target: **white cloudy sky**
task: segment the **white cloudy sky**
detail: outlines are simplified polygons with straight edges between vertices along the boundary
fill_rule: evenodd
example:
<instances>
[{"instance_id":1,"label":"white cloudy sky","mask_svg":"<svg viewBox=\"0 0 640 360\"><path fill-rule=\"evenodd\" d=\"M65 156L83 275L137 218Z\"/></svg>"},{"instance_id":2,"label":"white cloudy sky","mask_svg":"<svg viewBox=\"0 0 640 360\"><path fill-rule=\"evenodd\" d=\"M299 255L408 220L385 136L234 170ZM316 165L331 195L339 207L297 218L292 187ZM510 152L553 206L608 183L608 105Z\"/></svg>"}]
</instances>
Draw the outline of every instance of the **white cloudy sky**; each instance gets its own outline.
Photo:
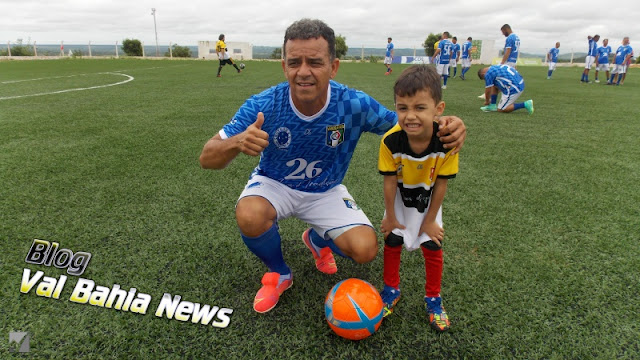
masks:
<instances>
[{"instance_id":1,"label":"white cloudy sky","mask_svg":"<svg viewBox=\"0 0 640 360\"><path fill-rule=\"evenodd\" d=\"M156 8L158 40L162 46L170 42L182 45L197 45L198 40L216 40L219 33L225 33L228 41L243 41L258 45L277 46L281 44L286 27L295 20L305 17L320 18L345 37L350 48L369 47L383 48L387 37L392 35L396 48L419 47L430 32L448 31L460 38L471 36L475 39L496 40L496 47L504 46L504 38L499 30L502 24L509 23L521 39L523 51L545 51L557 41L561 41L561 51L584 51L586 47L586 35L597 33L609 39L614 50L624 36L630 36L632 45L637 41L640 45L640 2L629 0L608 1L604 0L548 0L508 1L502 0L436 1L414 0L392 1L338 0L313 1L295 0L207 0L138 0L0 0L0 42L23 40L47 45L63 41L67 44L112 44L127 38L139 39L147 45L155 44L153 18L150 8Z\"/></svg>"}]
</instances>

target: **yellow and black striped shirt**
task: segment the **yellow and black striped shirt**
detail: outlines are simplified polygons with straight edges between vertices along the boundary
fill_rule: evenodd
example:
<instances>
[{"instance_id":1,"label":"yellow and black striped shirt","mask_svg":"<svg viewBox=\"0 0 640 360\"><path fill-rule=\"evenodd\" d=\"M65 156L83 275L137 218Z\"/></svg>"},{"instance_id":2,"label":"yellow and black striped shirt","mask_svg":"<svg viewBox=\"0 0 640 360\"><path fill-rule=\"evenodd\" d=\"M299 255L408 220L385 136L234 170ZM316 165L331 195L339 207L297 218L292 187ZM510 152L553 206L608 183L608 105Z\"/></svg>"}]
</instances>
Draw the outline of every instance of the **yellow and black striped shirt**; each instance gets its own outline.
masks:
<instances>
[{"instance_id":1,"label":"yellow and black striped shirt","mask_svg":"<svg viewBox=\"0 0 640 360\"><path fill-rule=\"evenodd\" d=\"M405 206L415 208L420 212L424 212L428 207L432 190L437 178L454 178L458 171L458 154L451 155L451 149L445 149L436 134L438 130L438 124L434 122L432 138L428 147L424 152L417 154L412 152L406 132L396 125L385 134L381 141L378 166L381 175L396 175L398 179L398 187Z\"/></svg>"}]
</instances>

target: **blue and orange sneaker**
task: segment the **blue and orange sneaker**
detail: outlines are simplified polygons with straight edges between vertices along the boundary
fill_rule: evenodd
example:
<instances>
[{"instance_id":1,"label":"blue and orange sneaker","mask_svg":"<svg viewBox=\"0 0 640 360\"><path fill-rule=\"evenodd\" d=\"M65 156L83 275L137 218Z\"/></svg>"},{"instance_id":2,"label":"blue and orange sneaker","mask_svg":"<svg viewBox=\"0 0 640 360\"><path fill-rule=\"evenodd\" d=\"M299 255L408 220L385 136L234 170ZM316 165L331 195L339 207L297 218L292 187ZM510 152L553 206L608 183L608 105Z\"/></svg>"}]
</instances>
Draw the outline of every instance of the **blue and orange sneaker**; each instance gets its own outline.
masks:
<instances>
[{"instance_id":1,"label":"blue and orange sneaker","mask_svg":"<svg viewBox=\"0 0 640 360\"><path fill-rule=\"evenodd\" d=\"M302 236L302 240L312 253L315 260L316 268L320 271L326 274L333 274L337 272L337 266L334 257L330 248L328 247L322 248L318 250L312 242L309 234L312 228L308 228L303 232Z\"/></svg>"},{"instance_id":2,"label":"blue and orange sneaker","mask_svg":"<svg viewBox=\"0 0 640 360\"><path fill-rule=\"evenodd\" d=\"M261 313L266 313L275 307L279 300L280 295L286 290L292 286L292 277L290 273L288 276L282 276L276 272L268 272L263 277L261 281L263 286L257 293L254 299L253 307L256 312Z\"/></svg>"},{"instance_id":3,"label":"blue and orange sneaker","mask_svg":"<svg viewBox=\"0 0 640 360\"><path fill-rule=\"evenodd\" d=\"M450 324L447 313L442 305L442 300L440 296L436 297L425 297L426 311L429 317L430 326L436 331L443 332L449 330Z\"/></svg>"},{"instance_id":4,"label":"blue and orange sneaker","mask_svg":"<svg viewBox=\"0 0 640 360\"><path fill-rule=\"evenodd\" d=\"M383 317L390 315L393 311L394 306L398 303L401 293L400 289L385 285L382 292L380 293L384 306L383 313Z\"/></svg>"}]
</instances>

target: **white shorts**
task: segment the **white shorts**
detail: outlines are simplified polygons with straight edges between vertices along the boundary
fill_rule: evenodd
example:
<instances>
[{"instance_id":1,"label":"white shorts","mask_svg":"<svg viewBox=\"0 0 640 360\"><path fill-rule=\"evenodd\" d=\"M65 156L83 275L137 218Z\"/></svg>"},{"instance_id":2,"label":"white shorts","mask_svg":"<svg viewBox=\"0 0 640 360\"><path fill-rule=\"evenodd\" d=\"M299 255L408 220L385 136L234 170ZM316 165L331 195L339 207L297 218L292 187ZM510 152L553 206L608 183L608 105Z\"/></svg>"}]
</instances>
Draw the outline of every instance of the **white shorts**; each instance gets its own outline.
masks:
<instances>
[{"instance_id":1,"label":"white shorts","mask_svg":"<svg viewBox=\"0 0 640 360\"><path fill-rule=\"evenodd\" d=\"M397 235L403 237L405 248L410 251L418 249L423 242L432 241L430 237L424 233L419 234L421 226L428 209L426 209L424 213L420 213L416 208L407 208L402 201L402 197L398 188L396 193L394 207L396 218L399 223L405 226L405 229L393 229L392 232ZM436 223L441 227L443 227L442 218L442 208L441 206L436 215Z\"/></svg>"},{"instance_id":2,"label":"white shorts","mask_svg":"<svg viewBox=\"0 0 640 360\"><path fill-rule=\"evenodd\" d=\"M254 175L248 182L239 199L249 196L260 196L270 202L277 212L277 220L291 217L295 217L309 224L319 235L324 237L326 232L330 232L330 236L334 239L354 225L363 225L372 226L368 218L355 202L344 185L339 185L325 192L319 193L310 193L292 189L281 183L261 175Z\"/></svg>"},{"instance_id":3,"label":"white shorts","mask_svg":"<svg viewBox=\"0 0 640 360\"><path fill-rule=\"evenodd\" d=\"M595 62L595 56L587 56L585 60L585 69L591 69L592 67Z\"/></svg>"},{"instance_id":4,"label":"white shorts","mask_svg":"<svg viewBox=\"0 0 640 360\"><path fill-rule=\"evenodd\" d=\"M457 65L457 60L451 59L449 63L449 67L451 68L452 67L456 67Z\"/></svg>"},{"instance_id":5,"label":"white shorts","mask_svg":"<svg viewBox=\"0 0 640 360\"><path fill-rule=\"evenodd\" d=\"M626 73L626 66L621 64L616 64L613 66L613 70L610 72L613 74L621 74Z\"/></svg>"},{"instance_id":6,"label":"white shorts","mask_svg":"<svg viewBox=\"0 0 640 360\"><path fill-rule=\"evenodd\" d=\"M462 62L462 67L467 68L471 66L471 59L469 58L464 58L460 61Z\"/></svg>"},{"instance_id":7,"label":"white shorts","mask_svg":"<svg viewBox=\"0 0 640 360\"><path fill-rule=\"evenodd\" d=\"M596 66L596 71L609 71L609 63L601 63Z\"/></svg>"},{"instance_id":8,"label":"white shorts","mask_svg":"<svg viewBox=\"0 0 640 360\"><path fill-rule=\"evenodd\" d=\"M384 62L385 65L393 63L392 62L392 57L385 57Z\"/></svg>"},{"instance_id":9,"label":"white shorts","mask_svg":"<svg viewBox=\"0 0 640 360\"><path fill-rule=\"evenodd\" d=\"M550 70L552 71L556 69L556 67L557 63L555 62L550 62L548 63L549 69Z\"/></svg>"},{"instance_id":10,"label":"white shorts","mask_svg":"<svg viewBox=\"0 0 640 360\"><path fill-rule=\"evenodd\" d=\"M500 101L498 105L497 106L498 109L503 110L510 105L514 104L516 100L520 97L521 93L520 91L519 93L511 94L507 95L503 93L501 95Z\"/></svg>"},{"instance_id":11,"label":"white shorts","mask_svg":"<svg viewBox=\"0 0 640 360\"><path fill-rule=\"evenodd\" d=\"M516 67L516 62L507 62L503 65L506 65L510 67L515 69Z\"/></svg>"},{"instance_id":12,"label":"white shorts","mask_svg":"<svg viewBox=\"0 0 640 360\"><path fill-rule=\"evenodd\" d=\"M437 73L442 76L445 75L449 75L449 64L438 64L436 68L437 69Z\"/></svg>"}]
</instances>

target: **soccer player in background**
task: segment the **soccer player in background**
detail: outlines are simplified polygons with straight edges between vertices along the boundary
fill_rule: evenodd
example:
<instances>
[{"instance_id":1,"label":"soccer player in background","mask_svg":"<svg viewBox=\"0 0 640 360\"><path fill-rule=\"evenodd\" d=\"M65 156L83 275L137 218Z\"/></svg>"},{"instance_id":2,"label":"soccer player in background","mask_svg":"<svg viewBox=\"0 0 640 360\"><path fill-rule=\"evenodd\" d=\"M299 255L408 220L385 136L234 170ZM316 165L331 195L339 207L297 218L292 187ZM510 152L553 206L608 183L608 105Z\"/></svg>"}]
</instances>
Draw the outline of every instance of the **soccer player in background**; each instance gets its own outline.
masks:
<instances>
[{"instance_id":1,"label":"soccer player in background","mask_svg":"<svg viewBox=\"0 0 640 360\"><path fill-rule=\"evenodd\" d=\"M442 34L439 39L434 44L434 54L432 58L432 64L436 65L437 66L439 62L440 59L439 56L436 56L435 53L437 50L442 39Z\"/></svg>"},{"instance_id":2,"label":"soccer player in background","mask_svg":"<svg viewBox=\"0 0 640 360\"><path fill-rule=\"evenodd\" d=\"M624 71L620 85L623 85L629 68L632 62L634 55L633 51L632 51L630 56L625 64Z\"/></svg>"},{"instance_id":3,"label":"soccer player in background","mask_svg":"<svg viewBox=\"0 0 640 360\"><path fill-rule=\"evenodd\" d=\"M225 35L220 33L219 38L216 44L216 51L219 61L219 66L217 74L217 77L221 77L221 73L222 67L227 64L232 65L236 69L239 74L241 71L228 54L227 49L225 42Z\"/></svg>"},{"instance_id":4,"label":"soccer player in background","mask_svg":"<svg viewBox=\"0 0 640 360\"><path fill-rule=\"evenodd\" d=\"M610 74L609 71L609 55L611 54L612 50L608 43L608 39L604 39L602 45L597 49L596 54L597 54L596 58L595 71L595 82L598 83L600 82L598 78L599 71L606 71L606 79L608 79Z\"/></svg>"},{"instance_id":5,"label":"soccer player in background","mask_svg":"<svg viewBox=\"0 0 640 360\"><path fill-rule=\"evenodd\" d=\"M613 71L611 73L611 77L606 85L612 85L615 80L617 74L617 80L616 85L620 85L623 75L626 71L626 65L630 60L633 55L633 50L629 43L629 37L624 37L621 46L617 49L615 57L615 63Z\"/></svg>"},{"instance_id":6,"label":"soccer player in background","mask_svg":"<svg viewBox=\"0 0 640 360\"><path fill-rule=\"evenodd\" d=\"M442 35L442 38L439 42L438 48L434 54L434 57L438 57L439 61L436 66L438 74L442 77L443 81L442 89L447 89L447 84L449 72L449 66L450 60L453 54L452 49L453 43L448 39L450 35L446 30Z\"/></svg>"},{"instance_id":7,"label":"soccer player in background","mask_svg":"<svg viewBox=\"0 0 640 360\"><path fill-rule=\"evenodd\" d=\"M460 51L461 47L460 46L457 42L457 37L453 37L451 41L452 41L453 45L452 46L452 53L450 61L450 68L453 68L453 74L452 78L455 78L457 75L457 64L459 60L460 56Z\"/></svg>"},{"instance_id":8,"label":"soccer player in background","mask_svg":"<svg viewBox=\"0 0 640 360\"><path fill-rule=\"evenodd\" d=\"M548 69L548 74L547 79L551 79L552 72L555 70L557 63L557 59L559 51L560 43L561 42L556 42L555 47L551 48L547 54L547 59L549 68Z\"/></svg>"},{"instance_id":9,"label":"soccer player in background","mask_svg":"<svg viewBox=\"0 0 640 360\"><path fill-rule=\"evenodd\" d=\"M597 43L600 37L599 35L592 36L588 35L588 46L589 46L587 55L585 59L585 68L582 75L581 82L589 83L588 76L589 72L591 68L595 62L596 52L598 47Z\"/></svg>"},{"instance_id":10,"label":"soccer player in background","mask_svg":"<svg viewBox=\"0 0 640 360\"><path fill-rule=\"evenodd\" d=\"M524 89L524 80L517 70L507 65L494 65L492 66L483 68L478 71L478 75L480 79L485 81L485 106L481 107L481 111L488 112L495 111L509 113L520 109L525 108L530 115L534 113L533 100L528 100L523 103L515 103L522 93ZM496 105L498 92L502 92L500 103Z\"/></svg>"},{"instance_id":11,"label":"soccer player in background","mask_svg":"<svg viewBox=\"0 0 640 360\"><path fill-rule=\"evenodd\" d=\"M501 31L506 38L503 57L501 61L501 64L516 68L517 59L519 55L520 41L519 37L513 32L509 24L505 24L501 27Z\"/></svg>"},{"instance_id":12,"label":"soccer player in background","mask_svg":"<svg viewBox=\"0 0 640 360\"><path fill-rule=\"evenodd\" d=\"M387 70L385 74L385 75L389 75L392 71L391 67L394 51L394 46L392 42L392 38L388 36L388 42L386 47L386 51L385 55L384 64L386 66Z\"/></svg>"},{"instance_id":13,"label":"soccer player in background","mask_svg":"<svg viewBox=\"0 0 640 360\"><path fill-rule=\"evenodd\" d=\"M261 281L262 286L254 298L253 307L256 312L263 313L275 307L281 294L292 285L292 272L283 257L278 221L290 217L295 217L309 224L310 228L303 232L302 239L314 258L316 269L328 275L338 271L333 253L349 258L358 263L373 261L378 251L377 235L369 220L342 183L358 141L363 133L370 132L382 135L397 123L397 115L363 92L355 90L332 80L337 73L340 63L335 54L335 35L333 29L320 20L303 19L290 24L284 35L282 69L287 80L247 99L230 121L204 145L200 158L201 167L208 169L223 169L242 153L259 158L259 162L250 177L236 205L235 214L240 235L245 244L268 268ZM440 117L438 134L445 147L457 152L463 144L466 132L463 122L458 117Z\"/></svg>"},{"instance_id":14,"label":"soccer player in background","mask_svg":"<svg viewBox=\"0 0 640 360\"><path fill-rule=\"evenodd\" d=\"M461 79L465 81L465 76L466 72L470 69L471 65L471 56L470 52L472 47L472 37L468 37L467 41L462 45L461 54L461 59L462 65L461 72Z\"/></svg>"},{"instance_id":15,"label":"soccer player in background","mask_svg":"<svg viewBox=\"0 0 640 360\"><path fill-rule=\"evenodd\" d=\"M436 135L438 128L437 119L445 109L438 73L431 67L416 65L403 70L394 87L394 100L399 123L384 135L380 144L378 167L380 174L384 175L383 188L385 211L381 226L384 237L384 287L381 295L384 305L384 316L391 314L400 297L400 265L402 246L411 251L420 248L425 261L425 307L431 328L441 332L450 328L448 316L443 306L440 292L443 266L443 256L442 247L444 236L442 217L442 207L448 180L455 177L458 171L458 154L449 149L445 149Z\"/></svg>"}]
</instances>

